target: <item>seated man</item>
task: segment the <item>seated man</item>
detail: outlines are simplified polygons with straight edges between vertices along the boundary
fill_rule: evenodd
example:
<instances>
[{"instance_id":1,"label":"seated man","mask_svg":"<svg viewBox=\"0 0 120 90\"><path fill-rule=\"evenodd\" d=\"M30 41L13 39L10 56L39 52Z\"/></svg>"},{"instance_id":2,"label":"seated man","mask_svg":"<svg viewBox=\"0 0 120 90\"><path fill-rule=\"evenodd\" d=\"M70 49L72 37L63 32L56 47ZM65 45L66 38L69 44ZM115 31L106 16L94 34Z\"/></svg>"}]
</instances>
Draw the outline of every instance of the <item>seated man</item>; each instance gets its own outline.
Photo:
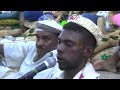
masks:
<instances>
[{"instance_id":1,"label":"seated man","mask_svg":"<svg viewBox=\"0 0 120 90\"><path fill-rule=\"evenodd\" d=\"M58 39L57 56L58 62L55 66L55 67L45 70L39 73L35 76L34 75L34 79L94 79L98 78L99 74L95 72L95 71L92 65L89 61L92 56L97 45L97 39L99 42L99 38L100 40L102 34L99 31L97 26L90 20L81 16L77 15L72 15L68 20L67 25L66 23L63 27L63 30L61 34L59 35ZM98 31L98 33L93 33L96 31Z\"/></svg>"},{"instance_id":2,"label":"seated man","mask_svg":"<svg viewBox=\"0 0 120 90\"><path fill-rule=\"evenodd\" d=\"M36 36L37 40L36 42L20 43L10 43L0 44L0 54L4 57L3 64L4 62L4 66L9 67L5 70L3 70L7 73L1 72L0 73L1 74L2 74L0 78L5 79L9 79L13 78L14 79L18 78L22 76L28 72L32 70L43 63L47 58L51 57L51 58L56 60L56 51L51 51L55 49L56 49L57 45L57 38L60 33L62 29L62 26L57 23L56 21L52 20L45 20L41 21L38 21L36 27ZM10 70L7 69L10 68ZM1 70L1 66L0 68Z\"/></svg>"}]
</instances>

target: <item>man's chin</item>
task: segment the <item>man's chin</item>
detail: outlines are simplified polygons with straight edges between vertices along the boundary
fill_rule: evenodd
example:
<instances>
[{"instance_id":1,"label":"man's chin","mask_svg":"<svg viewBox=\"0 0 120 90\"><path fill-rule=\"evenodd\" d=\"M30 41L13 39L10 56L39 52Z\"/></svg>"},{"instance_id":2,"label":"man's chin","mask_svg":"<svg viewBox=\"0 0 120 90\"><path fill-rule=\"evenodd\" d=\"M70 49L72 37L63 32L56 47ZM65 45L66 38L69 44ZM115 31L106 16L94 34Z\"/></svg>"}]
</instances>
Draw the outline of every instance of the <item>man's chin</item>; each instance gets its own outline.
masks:
<instances>
[{"instance_id":1,"label":"man's chin","mask_svg":"<svg viewBox=\"0 0 120 90\"><path fill-rule=\"evenodd\" d=\"M58 68L62 71L64 71L64 68L60 68L60 67Z\"/></svg>"},{"instance_id":2,"label":"man's chin","mask_svg":"<svg viewBox=\"0 0 120 90\"><path fill-rule=\"evenodd\" d=\"M59 64L59 69L63 71L64 71L64 67L60 65Z\"/></svg>"},{"instance_id":3,"label":"man's chin","mask_svg":"<svg viewBox=\"0 0 120 90\"><path fill-rule=\"evenodd\" d=\"M44 51L37 51L37 56L38 54L39 58L41 58L48 52Z\"/></svg>"},{"instance_id":4,"label":"man's chin","mask_svg":"<svg viewBox=\"0 0 120 90\"><path fill-rule=\"evenodd\" d=\"M59 69L62 71L70 71L74 69L75 68L71 68L69 67L63 66L59 64Z\"/></svg>"},{"instance_id":5,"label":"man's chin","mask_svg":"<svg viewBox=\"0 0 120 90\"><path fill-rule=\"evenodd\" d=\"M37 49L37 53L40 54L46 54L48 52L42 49Z\"/></svg>"}]
</instances>

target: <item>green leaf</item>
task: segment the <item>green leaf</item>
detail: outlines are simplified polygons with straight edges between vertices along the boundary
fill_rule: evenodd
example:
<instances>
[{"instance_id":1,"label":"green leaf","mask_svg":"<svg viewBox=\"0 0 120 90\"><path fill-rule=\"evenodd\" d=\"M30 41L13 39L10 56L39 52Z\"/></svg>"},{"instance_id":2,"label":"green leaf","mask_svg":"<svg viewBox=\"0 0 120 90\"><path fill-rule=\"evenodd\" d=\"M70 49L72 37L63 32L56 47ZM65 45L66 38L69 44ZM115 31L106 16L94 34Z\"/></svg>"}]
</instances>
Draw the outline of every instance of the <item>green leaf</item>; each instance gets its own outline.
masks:
<instances>
[{"instance_id":1,"label":"green leaf","mask_svg":"<svg viewBox=\"0 0 120 90\"><path fill-rule=\"evenodd\" d=\"M101 40L106 42L110 39L106 38L102 38L103 39Z\"/></svg>"},{"instance_id":2,"label":"green leaf","mask_svg":"<svg viewBox=\"0 0 120 90\"><path fill-rule=\"evenodd\" d=\"M118 36L112 36L108 37L113 39L116 40L118 39Z\"/></svg>"},{"instance_id":3,"label":"green leaf","mask_svg":"<svg viewBox=\"0 0 120 90\"><path fill-rule=\"evenodd\" d=\"M33 28L29 30L29 33L33 33L34 29Z\"/></svg>"}]
</instances>

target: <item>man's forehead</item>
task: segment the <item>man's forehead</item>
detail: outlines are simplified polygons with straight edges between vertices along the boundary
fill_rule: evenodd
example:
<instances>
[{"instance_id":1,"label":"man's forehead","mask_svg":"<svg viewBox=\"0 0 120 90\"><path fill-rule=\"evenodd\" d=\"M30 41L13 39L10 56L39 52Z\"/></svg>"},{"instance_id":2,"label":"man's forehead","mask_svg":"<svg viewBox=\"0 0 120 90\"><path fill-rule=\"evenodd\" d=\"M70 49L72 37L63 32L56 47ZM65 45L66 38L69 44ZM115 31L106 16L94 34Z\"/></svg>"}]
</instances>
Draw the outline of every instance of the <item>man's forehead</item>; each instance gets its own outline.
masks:
<instances>
[{"instance_id":1,"label":"man's forehead","mask_svg":"<svg viewBox=\"0 0 120 90\"><path fill-rule=\"evenodd\" d=\"M61 34L60 34L58 38L63 39L61 40L66 40L77 41L81 39L79 38L82 38L80 34L74 31L71 31L63 30Z\"/></svg>"},{"instance_id":2,"label":"man's forehead","mask_svg":"<svg viewBox=\"0 0 120 90\"><path fill-rule=\"evenodd\" d=\"M53 33L45 31L37 31L36 34L40 36L47 35L45 36L53 35Z\"/></svg>"}]
</instances>

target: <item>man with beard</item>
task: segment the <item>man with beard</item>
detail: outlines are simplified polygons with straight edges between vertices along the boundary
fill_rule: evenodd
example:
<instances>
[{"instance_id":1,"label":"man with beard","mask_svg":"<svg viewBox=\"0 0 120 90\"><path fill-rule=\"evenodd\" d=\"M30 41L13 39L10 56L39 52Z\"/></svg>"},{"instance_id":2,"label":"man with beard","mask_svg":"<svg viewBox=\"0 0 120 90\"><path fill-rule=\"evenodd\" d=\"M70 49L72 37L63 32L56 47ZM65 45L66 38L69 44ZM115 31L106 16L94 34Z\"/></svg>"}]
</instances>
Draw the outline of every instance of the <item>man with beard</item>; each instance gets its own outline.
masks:
<instances>
[{"instance_id":1,"label":"man with beard","mask_svg":"<svg viewBox=\"0 0 120 90\"><path fill-rule=\"evenodd\" d=\"M38 21L36 25L36 35L37 41L35 42L32 41L27 43L12 43L0 44L0 53L2 56L4 60L1 62L3 62L3 66L0 66L0 78L5 79L16 79L21 77L35 68L43 63L43 61L47 60L50 57L56 60L56 50L55 50L57 47L57 38L60 33L62 29L62 26L57 23L56 21L52 20L44 20L42 21ZM36 70L32 71L37 73L37 71Z\"/></svg>"},{"instance_id":2,"label":"man with beard","mask_svg":"<svg viewBox=\"0 0 120 90\"><path fill-rule=\"evenodd\" d=\"M97 43L97 39L99 42L100 38L101 40L102 34L96 25L90 20L81 16L77 15L72 15L68 20L66 25L63 27L63 31L62 32L59 36L58 38L57 55L58 62L53 68L45 70L39 73L35 76L34 75L34 79L70 79L94 79L98 78L99 74L95 72L95 71L91 63L89 62L91 57L92 57L95 47L96 49Z\"/></svg>"}]
</instances>

